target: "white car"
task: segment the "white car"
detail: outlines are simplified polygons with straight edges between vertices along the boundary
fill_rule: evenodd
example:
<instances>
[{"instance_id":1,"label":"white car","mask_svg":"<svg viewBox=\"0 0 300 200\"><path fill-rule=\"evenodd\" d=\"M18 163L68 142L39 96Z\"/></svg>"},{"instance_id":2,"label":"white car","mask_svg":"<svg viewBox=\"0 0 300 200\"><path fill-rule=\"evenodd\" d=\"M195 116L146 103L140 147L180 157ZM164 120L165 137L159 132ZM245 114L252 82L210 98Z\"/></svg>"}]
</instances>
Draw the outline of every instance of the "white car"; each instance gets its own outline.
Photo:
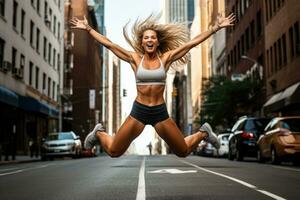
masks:
<instances>
[{"instance_id":1,"label":"white car","mask_svg":"<svg viewBox=\"0 0 300 200\"><path fill-rule=\"evenodd\" d=\"M70 156L74 158L80 156L82 152L82 146L81 142L79 138L74 132L70 131L71 132L66 132L50 133L47 137L42 145L41 152L42 156L42 160L49 158L59 157Z\"/></svg>"},{"instance_id":2,"label":"white car","mask_svg":"<svg viewBox=\"0 0 300 200\"><path fill-rule=\"evenodd\" d=\"M218 150L218 156L223 157L228 155L229 148L228 144L229 140L228 141L230 133L223 133L218 135L218 139L220 143L220 148Z\"/></svg>"}]
</instances>

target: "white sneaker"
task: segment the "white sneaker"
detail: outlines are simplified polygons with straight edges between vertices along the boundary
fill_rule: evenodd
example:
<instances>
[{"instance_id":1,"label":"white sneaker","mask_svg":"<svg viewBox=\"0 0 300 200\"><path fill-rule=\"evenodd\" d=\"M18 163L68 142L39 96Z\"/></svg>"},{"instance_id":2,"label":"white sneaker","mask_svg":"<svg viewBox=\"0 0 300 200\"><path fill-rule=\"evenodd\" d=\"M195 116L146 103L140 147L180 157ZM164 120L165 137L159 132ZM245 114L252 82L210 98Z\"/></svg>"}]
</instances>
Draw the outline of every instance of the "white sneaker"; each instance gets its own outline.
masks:
<instances>
[{"instance_id":1,"label":"white sneaker","mask_svg":"<svg viewBox=\"0 0 300 200\"><path fill-rule=\"evenodd\" d=\"M87 149L92 149L95 145L100 144L100 142L96 134L97 131L99 131L103 132L104 130L104 129L101 123L99 123L94 127L93 131L88 134L85 139L84 143L84 147Z\"/></svg>"},{"instance_id":2,"label":"white sneaker","mask_svg":"<svg viewBox=\"0 0 300 200\"><path fill-rule=\"evenodd\" d=\"M217 136L213 131L210 125L207 122L205 123L200 127L199 131L204 132L206 132L208 134L206 138L204 139L205 141L210 143L217 149L218 149L220 148L220 144L218 140Z\"/></svg>"}]
</instances>

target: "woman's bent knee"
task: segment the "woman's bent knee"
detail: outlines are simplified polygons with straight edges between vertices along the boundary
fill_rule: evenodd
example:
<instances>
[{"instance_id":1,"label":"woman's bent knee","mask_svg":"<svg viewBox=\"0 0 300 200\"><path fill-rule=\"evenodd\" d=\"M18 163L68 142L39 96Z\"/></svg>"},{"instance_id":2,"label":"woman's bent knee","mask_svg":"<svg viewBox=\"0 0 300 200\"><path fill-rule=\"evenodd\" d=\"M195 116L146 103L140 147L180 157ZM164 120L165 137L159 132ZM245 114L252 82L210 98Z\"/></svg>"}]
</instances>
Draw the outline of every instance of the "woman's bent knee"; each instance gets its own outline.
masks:
<instances>
[{"instance_id":1,"label":"woman's bent knee","mask_svg":"<svg viewBox=\"0 0 300 200\"><path fill-rule=\"evenodd\" d=\"M108 152L107 152L110 157L114 158L121 157L119 156L123 155L124 152L117 151L111 150Z\"/></svg>"}]
</instances>

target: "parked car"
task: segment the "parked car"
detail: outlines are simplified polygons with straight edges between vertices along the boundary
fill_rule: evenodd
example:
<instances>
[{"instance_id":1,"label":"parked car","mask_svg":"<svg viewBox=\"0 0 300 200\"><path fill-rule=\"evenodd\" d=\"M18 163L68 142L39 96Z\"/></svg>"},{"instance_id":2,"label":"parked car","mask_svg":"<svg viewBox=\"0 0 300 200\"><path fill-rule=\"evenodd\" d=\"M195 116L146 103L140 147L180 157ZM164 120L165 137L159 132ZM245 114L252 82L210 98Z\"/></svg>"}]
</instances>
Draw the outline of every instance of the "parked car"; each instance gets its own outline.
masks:
<instances>
[{"instance_id":1,"label":"parked car","mask_svg":"<svg viewBox=\"0 0 300 200\"><path fill-rule=\"evenodd\" d=\"M220 143L220 147L217 151L217 155L221 157L224 157L228 155L228 148L229 150L228 141L230 133L222 133L218 135L218 139Z\"/></svg>"},{"instance_id":2,"label":"parked car","mask_svg":"<svg viewBox=\"0 0 300 200\"><path fill-rule=\"evenodd\" d=\"M50 158L59 157L70 156L74 158L80 156L82 152L82 145L79 136L77 136L74 132L70 131L71 132L66 132L50 133L47 137L42 145L41 151L42 159L43 160Z\"/></svg>"},{"instance_id":3,"label":"parked car","mask_svg":"<svg viewBox=\"0 0 300 200\"><path fill-rule=\"evenodd\" d=\"M233 160L235 158L240 161L243 160L244 156L256 157L257 153L257 141L260 135L262 134L265 127L270 120L270 119L265 118L247 117L246 116L238 119L236 123L234 125L231 131L232 132L229 137L229 147L228 158L229 160Z\"/></svg>"},{"instance_id":4,"label":"parked car","mask_svg":"<svg viewBox=\"0 0 300 200\"><path fill-rule=\"evenodd\" d=\"M203 156L207 156L211 157L213 156L217 156L217 151L213 145L212 144L205 141L201 141L198 147L198 151L197 154Z\"/></svg>"},{"instance_id":5,"label":"parked car","mask_svg":"<svg viewBox=\"0 0 300 200\"><path fill-rule=\"evenodd\" d=\"M257 157L260 162L267 160L271 160L271 163L275 164L279 164L282 160L292 160L296 165L300 164L300 116L295 116L293 117L279 117L273 118L270 122L266 127L263 135L259 138L258 143L258 149Z\"/></svg>"}]
</instances>

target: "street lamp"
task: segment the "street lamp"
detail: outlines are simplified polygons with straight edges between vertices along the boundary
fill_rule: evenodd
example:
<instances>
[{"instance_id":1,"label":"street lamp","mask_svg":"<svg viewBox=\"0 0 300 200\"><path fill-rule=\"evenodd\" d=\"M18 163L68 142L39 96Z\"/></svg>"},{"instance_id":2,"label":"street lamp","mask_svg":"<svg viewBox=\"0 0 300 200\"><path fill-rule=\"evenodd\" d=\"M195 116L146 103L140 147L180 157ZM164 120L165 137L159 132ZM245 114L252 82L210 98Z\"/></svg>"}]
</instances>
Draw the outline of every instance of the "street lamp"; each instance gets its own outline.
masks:
<instances>
[{"instance_id":1,"label":"street lamp","mask_svg":"<svg viewBox=\"0 0 300 200\"><path fill-rule=\"evenodd\" d=\"M242 55L241 58L247 60L248 60L254 63L255 64L251 67L250 71L254 71L254 73L257 69L259 73L259 77L261 81L263 78L263 66L258 63L257 60L256 60L245 55ZM251 73L247 73L247 75L249 74Z\"/></svg>"}]
</instances>

